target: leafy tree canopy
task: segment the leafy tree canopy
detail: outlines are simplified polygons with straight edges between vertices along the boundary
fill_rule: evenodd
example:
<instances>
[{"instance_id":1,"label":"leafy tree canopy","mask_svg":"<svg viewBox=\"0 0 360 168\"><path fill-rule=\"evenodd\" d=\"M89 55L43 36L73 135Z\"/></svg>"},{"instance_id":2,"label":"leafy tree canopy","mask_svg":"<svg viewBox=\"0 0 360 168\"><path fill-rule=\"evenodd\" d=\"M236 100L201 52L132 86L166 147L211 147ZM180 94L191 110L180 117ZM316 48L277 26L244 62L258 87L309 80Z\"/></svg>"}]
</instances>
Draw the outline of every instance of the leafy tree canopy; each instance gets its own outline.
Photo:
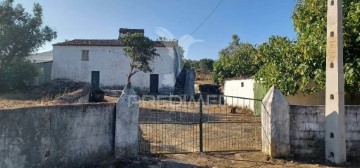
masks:
<instances>
[{"instance_id":1,"label":"leafy tree canopy","mask_svg":"<svg viewBox=\"0 0 360 168\"><path fill-rule=\"evenodd\" d=\"M56 32L47 26L43 26L42 15L42 7L37 3L34 4L32 15L26 12L24 8L19 4L14 7L13 0L6 0L0 3L0 84L1 82L0 92L12 90L20 90L25 88L28 84L32 84L34 77L38 74L37 70L30 62L25 60L25 57L34 52L46 42L50 41L56 37Z\"/></svg>"},{"instance_id":2,"label":"leafy tree canopy","mask_svg":"<svg viewBox=\"0 0 360 168\"><path fill-rule=\"evenodd\" d=\"M287 38L278 36L272 36L268 42L263 44L258 47L258 52L257 59L264 64L256 74L256 80L261 82L266 88L270 88L273 84L277 84L280 90L282 90L284 94L290 94L296 92L301 86L301 81L298 80L301 78L302 70L301 59L298 58L302 56L295 50L295 43Z\"/></svg>"},{"instance_id":3,"label":"leafy tree canopy","mask_svg":"<svg viewBox=\"0 0 360 168\"><path fill-rule=\"evenodd\" d=\"M212 72L214 60L208 58L204 58L204 59L199 60L199 70L205 73L207 73Z\"/></svg>"},{"instance_id":4,"label":"leafy tree canopy","mask_svg":"<svg viewBox=\"0 0 360 168\"><path fill-rule=\"evenodd\" d=\"M199 73L203 73L203 74L207 73L211 73L213 69L213 66L214 60L207 58L203 58L198 61L196 60L185 59L183 60L184 68L187 69L192 69Z\"/></svg>"},{"instance_id":5,"label":"leafy tree canopy","mask_svg":"<svg viewBox=\"0 0 360 168\"><path fill-rule=\"evenodd\" d=\"M225 48L220 51L220 56L219 60L215 61L213 67L213 78L215 82L222 82L225 78L242 77L252 77L256 73L260 66L260 65L256 58L257 50L253 45L249 43L245 43L241 42L239 37L237 35L233 35L232 40L229 45L229 46Z\"/></svg>"},{"instance_id":6,"label":"leafy tree canopy","mask_svg":"<svg viewBox=\"0 0 360 168\"><path fill-rule=\"evenodd\" d=\"M267 43L263 44L259 51L259 57L266 63L257 75L257 79L262 81L263 84L268 87L276 83L284 94L295 94L299 92L315 92L325 88L326 48L326 27L327 1L321 0L299 0L293 12L293 20L297 36L296 40L292 41L288 39L280 37L271 37ZM360 0L343 0L343 28L344 52L345 90L350 93L359 91L360 71Z\"/></svg>"},{"instance_id":7,"label":"leafy tree canopy","mask_svg":"<svg viewBox=\"0 0 360 168\"><path fill-rule=\"evenodd\" d=\"M33 11L33 16L24 11L26 10L19 4L15 6L13 4L13 0L6 0L0 3L0 62L1 60L0 69L9 62L17 58L23 58L34 52L46 42L50 41L56 37L56 32L47 26L42 26L43 23L42 18L43 15L41 6L37 3L34 4Z\"/></svg>"},{"instance_id":8,"label":"leafy tree canopy","mask_svg":"<svg viewBox=\"0 0 360 168\"><path fill-rule=\"evenodd\" d=\"M132 76L138 72L141 71L146 73L147 72L152 72L152 68L151 68L150 64L155 58L155 57L159 56L156 52L155 46L155 42L150 39L142 34L140 33L133 33L135 34L130 34L124 37L121 37L119 40L122 45L126 46L124 50L127 56L131 59L130 66L130 71L128 75L128 82L130 82Z\"/></svg>"}]
</instances>

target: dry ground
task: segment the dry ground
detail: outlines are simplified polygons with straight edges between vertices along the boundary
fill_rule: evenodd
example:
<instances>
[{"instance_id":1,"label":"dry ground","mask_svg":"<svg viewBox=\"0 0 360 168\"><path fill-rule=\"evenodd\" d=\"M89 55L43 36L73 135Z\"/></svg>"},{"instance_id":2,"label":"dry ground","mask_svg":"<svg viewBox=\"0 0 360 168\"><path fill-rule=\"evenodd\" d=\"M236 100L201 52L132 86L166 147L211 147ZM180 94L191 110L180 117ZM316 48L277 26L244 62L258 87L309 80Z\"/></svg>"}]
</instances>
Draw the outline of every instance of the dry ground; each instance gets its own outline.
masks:
<instances>
[{"instance_id":1,"label":"dry ground","mask_svg":"<svg viewBox=\"0 0 360 168\"><path fill-rule=\"evenodd\" d=\"M73 93L80 89L85 87L87 84L83 82L61 79L57 79L39 86L32 86L21 92L19 91L15 91L8 93L0 93L0 109L10 109L27 107L40 106L45 106L58 104L61 102L53 101L62 96L71 93Z\"/></svg>"},{"instance_id":2,"label":"dry ground","mask_svg":"<svg viewBox=\"0 0 360 168\"><path fill-rule=\"evenodd\" d=\"M288 160L275 159L271 159L263 154L259 151L260 152L241 152L219 153L195 153L189 154L183 155L185 154L164 155L165 159L163 160L172 160L177 162L184 163L200 167L223 168L229 168L252 167L268 167L272 168L293 167L324 167L326 166L316 163L305 163Z\"/></svg>"},{"instance_id":3,"label":"dry ground","mask_svg":"<svg viewBox=\"0 0 360 168\"><path fill-rule=\"evenodd\" d=\"M133 160L119 160L111 159L101 162L103 163L87 166L84 167L89 168L155 168L194 168L198 167L203 168L246 168L259 167L282 168L307 168L330 167L336 167L336 166L312 160L305 160L304 162L300 160L295 160L273 159L270 158L260 152L234 152L220 153L200 153L178 154L170 154L154 155L148 156L142 155L137 158ZM355 165L344 165L339 167L360 167Z\"/></svg>"},{"instance_id":4,"label":"dry ground","mask_svg":"<svg viewBox=\"0 0 360 168\"><path fill-rule=\"evenodd\" d=\"M195 80L195 84L212 84L214 83L212 79L212 73L204 73L206 74L198 72L196 74Z\"/></svg>"},{"instance_id":5,"label":"dry ground","mask_svg":"<svg viewBox=\"0 0 360 168\"><path fill-rule=\"evenodd\" d=\"M51 98L44 97L42 98L38 98L38 97L28 93L9 93L5 94L0 94L0 109L9 109L20 108L38 106L46 106L55 104L57 103L53 102Z\"/></svg>"}]
</instances>

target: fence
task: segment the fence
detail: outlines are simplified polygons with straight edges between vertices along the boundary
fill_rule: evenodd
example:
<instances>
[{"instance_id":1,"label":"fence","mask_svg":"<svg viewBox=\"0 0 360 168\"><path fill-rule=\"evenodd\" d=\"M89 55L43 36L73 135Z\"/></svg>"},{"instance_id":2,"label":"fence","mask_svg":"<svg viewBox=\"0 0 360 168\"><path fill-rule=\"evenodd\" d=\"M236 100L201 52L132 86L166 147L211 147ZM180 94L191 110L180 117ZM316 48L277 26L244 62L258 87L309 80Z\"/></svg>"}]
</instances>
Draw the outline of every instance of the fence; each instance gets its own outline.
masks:
<instances>
[{"instance_id":1,"label":"fence","mask_svg":"<svg viewBox=\"0 0 360 168\"><path fill-rule=\"evenodd\" d=\"M160 96L143 98L140 104L139 127L140 127L139 140L139 154L162 153L179 153L200 152L223 151L236 151L243 150L248 151L261 149L261 127L260 118L255 115L249 105L260 100L237 97L218 95L208 95L205 97L201 96L197 97L191 96ZM246 103L234 103L241 101Z\"/></svg>"}]
</instances>

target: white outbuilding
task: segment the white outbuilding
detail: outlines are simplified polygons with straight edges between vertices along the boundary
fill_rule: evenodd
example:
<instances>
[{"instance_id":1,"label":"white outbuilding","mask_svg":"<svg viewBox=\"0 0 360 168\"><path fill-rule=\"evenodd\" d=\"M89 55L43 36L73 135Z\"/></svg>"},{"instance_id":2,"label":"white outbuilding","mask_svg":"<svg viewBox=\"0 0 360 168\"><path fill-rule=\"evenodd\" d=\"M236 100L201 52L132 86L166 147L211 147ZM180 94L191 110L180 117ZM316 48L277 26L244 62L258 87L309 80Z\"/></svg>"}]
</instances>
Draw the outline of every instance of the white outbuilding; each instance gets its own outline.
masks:
<instances>
[{"instance_id":1,"label":"white outbuilding","mask_svg":"<svg viewBox=\"0 0 360 168\"><path fill-rule=\"evenodd\" d=\"M243 79L231 79L225 80L224 87L224 100L227 105L231 106L235 106L249 109L253 111L254 111L254 88L255 80L251 78L247 78Z\"/></svg>"}]
</instances>

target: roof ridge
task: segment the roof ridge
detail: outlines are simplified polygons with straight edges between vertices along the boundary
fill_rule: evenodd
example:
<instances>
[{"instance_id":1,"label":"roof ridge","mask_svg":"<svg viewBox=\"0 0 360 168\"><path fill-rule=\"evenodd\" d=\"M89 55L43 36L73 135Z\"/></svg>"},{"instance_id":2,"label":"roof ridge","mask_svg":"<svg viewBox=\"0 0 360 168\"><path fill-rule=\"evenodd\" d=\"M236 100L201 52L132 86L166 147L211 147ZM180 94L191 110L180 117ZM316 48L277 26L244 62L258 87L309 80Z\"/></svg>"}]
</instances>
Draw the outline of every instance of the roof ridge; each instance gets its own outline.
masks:
<instances>
[{"instance_id":1,"label":"roof ridge","mask_svg":"<svg viewBox=\"0 0 360 168\"><path fill-rule=\"evenodd\" d=\"M72 40L66 41L53 44L53 46L122 46L118 40L116 39L74 39ZM175 41L154 41L156 47L173 47L177 45L177 42Z\"/></svg>"}]
</instances>

